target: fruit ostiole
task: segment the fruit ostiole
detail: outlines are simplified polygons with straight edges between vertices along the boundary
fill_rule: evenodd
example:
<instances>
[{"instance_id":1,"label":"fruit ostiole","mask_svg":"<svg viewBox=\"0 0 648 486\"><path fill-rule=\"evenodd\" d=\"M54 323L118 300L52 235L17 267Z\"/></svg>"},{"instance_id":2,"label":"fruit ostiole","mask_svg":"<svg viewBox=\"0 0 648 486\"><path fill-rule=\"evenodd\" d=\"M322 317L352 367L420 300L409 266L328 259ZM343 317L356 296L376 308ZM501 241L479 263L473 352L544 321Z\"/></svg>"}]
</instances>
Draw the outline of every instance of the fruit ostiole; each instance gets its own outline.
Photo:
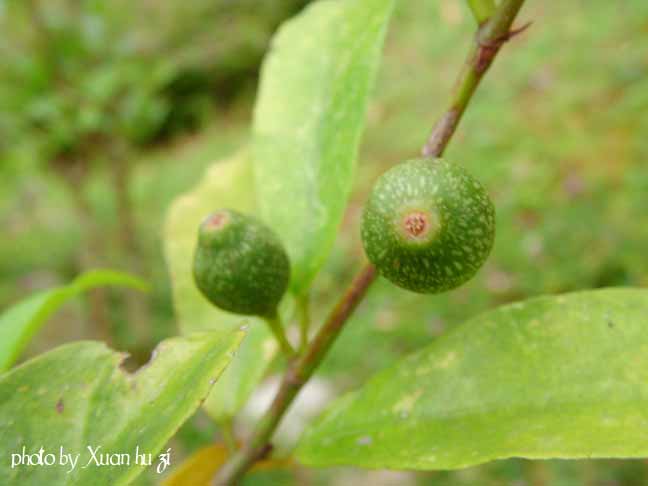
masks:
<instances>
[{"instance_id":1,"label":"fruit ostiole","mask_svg":"<svg viewBox=\"0 0 648 486\"><path fill-rule=\"evenodd\" d=\"M258 316L266 320L285 353L292 356L295 352L286 337L279 317L278 306L288 286L290 278L290 260L280 240L272 230L259 220L231 209L220 209L207 217L200 226L198 232L198 241L194 256L193 274L196 285L203 295L214 305L223 310L237 314Z\"/></svg>"},{"instance_id":2,"label":"fruit ostiole","mask_svg":"<svg viewBox=\"0 0 648 486\"><path fill-rule=\"evenodd\" d=\"M370 261L384 277L402 288L421 293L437 293L456 288L471 278L484 263L492 248L495 232L495 214L494 207L483 186L459 165L439 158L411 159L393 167L382 175L375 184L364 210L361 234L364 247Z\"/></svg>"}]
</instances>

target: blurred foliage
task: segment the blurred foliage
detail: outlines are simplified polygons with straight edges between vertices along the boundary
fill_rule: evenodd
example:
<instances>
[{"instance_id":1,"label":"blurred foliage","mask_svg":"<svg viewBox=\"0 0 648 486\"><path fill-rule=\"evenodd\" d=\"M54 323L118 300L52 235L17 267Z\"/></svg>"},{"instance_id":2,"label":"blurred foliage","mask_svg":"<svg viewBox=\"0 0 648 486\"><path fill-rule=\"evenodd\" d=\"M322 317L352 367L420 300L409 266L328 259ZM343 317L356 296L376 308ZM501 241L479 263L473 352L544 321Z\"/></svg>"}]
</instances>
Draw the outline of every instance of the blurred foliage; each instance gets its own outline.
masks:
<instances>
[{"instance_id":1,"label":"blurred foliage","mask_svg":"<svg viewBox=\"0 0 648 486\"><path fill-rule=\"evenodd\" d=\"M43 160L65 163L72 159L94 157L117 142L141 146L202 125L216 102L225 102L254 78L272 32L281 21L298 10L307 0L256 1L196 0L188 2L142 2L86 0L26 0L22 2L5 2L0 13L0 54L4 60L0 81L0 151L6 167L8 162L28 163Z\"/></svg>"},{"instance_id":2,"label":"blurred foliage","mask_svg":"<svg viewBox=\"0 0 648 486\"><path fill-rule=\"evenodd\" d=\"M324 376L340 391L351 389L398 357L424 345L449 328L495 305L539 294L614 285L647 285L648 199L648 56L648 3L581 0L548 3L528 0L519 21L534 20L530 29L507 44L480 88L446 154L464 165L487 186L496 201L498 232L492 258L475 280L455 292L431 297L410 294L378 281L324 364ZM170 292L161 252L160 235L165 211L173 197L194 185L210 162L237 151L248 135L251 84L257 64L211 85L221 59L238 69L254 46L265 48L270 27L260 14L275 11L278 1L191 0L171 2L72 2L111 13L113 22L100 13L74 25L78 32L108 22L93 34L100 64L119 58L126 71L145 73L141 97L151 93L164 110L163 131L143 130L150 134L173 133L193 127L171 113L200 113L193 128L207 122L197 134L180 136L175 144L149 148L137 158L131 193L153 286L151 305L157 338L174 329ZM386 167L416 154L436 117L440 114L474 32L474 22L461 0L400 2L387 42L386 58L371 105L354 195L332 258L316 282L313 306L315 316L326 310L361 262L362 251L358 235L360 208L373 181ZM34 84L43 97L51 90L14 74L13 63L31 65L39 50L33 50L25 1L0 1L0 53L4 61L0 77L0 227L0 308L39 288L67 280L74 273L71 262L80 249L81 234L65 190L43 170L25 175L28 167L42 167L44 140L59 131L47 127L43 139L27 114L21 91ZM648 484L648 465L643 461L529 461L511 459L461 471L414 474L334 469L295 472L294 484L341 485L519 486L638 486ZM112 225L118 216L105 173L99 170L90 176L88 194L98 225ZM174 442L174 462L212 440L204 420L187 424ZM80 308L62 316L61 330L87 318ZM83 335L47 335L34 351ZM43 0L51 23L61 13L58 0ZM235 11L217 22L215 10L219 3ZM92 62L78 62L89 80ZM117 113L138 103L121 101ZM75 117L82 103L70 103ZM224 46L225 41L239 43L236 49Z\"/></svg>"}]
</instances>

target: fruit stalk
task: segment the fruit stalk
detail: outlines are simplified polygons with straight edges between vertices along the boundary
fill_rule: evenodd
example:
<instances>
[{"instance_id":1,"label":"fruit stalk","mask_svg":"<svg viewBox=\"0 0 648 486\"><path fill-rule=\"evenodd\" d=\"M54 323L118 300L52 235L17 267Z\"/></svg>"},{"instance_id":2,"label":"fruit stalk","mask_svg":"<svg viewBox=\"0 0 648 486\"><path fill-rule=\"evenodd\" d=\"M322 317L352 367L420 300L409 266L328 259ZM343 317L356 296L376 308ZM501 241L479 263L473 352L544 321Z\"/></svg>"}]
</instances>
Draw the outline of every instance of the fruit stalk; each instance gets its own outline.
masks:
<instances>
[{"instance_id":1,"label":"fruit stalk","mask_svg":"<svg viewBox=\"0 0 648 486\"><path fill-rule=\"evenodd\" d=\"M291 358L297 353L287 338L285 333L280 319L278 313L275 313L274 316L264 318L274 335L276 339L279 344L282 351L288 358Z\"/></svg>"},{"instance_id":2,"label":"fruit stalk","mask_svg":"<svg viewBox=\"0 0 648 486\"><path fill-rule=\"evenodd\" d=\"M329 351L346 322L362 299L377 276L375 268L368 263L356 277L348 289L341 297L333 310L304 353L289 365L285 372L279 389L270 407L257 424L252 435L241 448L233 454L217 473L212 483L213 486L232 486L238 483L245 473L254 463L267 455L272 449L270 439L293 400ZM481 25L477 37L477 47L472 49L470 59L473 52L482 50L480 46L498 44L497 48L490 54L486 68L491 64L503 42L511 36L509 29L524 0L504 0L493 14L492 18ZM452 123L444 122L447 112L436 126L448 126L435 135L436 127L431 136L434 140L425 156L440 156L453 135L461 113L465 110L485 70L480 73L478 79L468 76L465 67L459 76L451 107L458 101L461 108L459 115Z\"/></svg>"}]
</instances>

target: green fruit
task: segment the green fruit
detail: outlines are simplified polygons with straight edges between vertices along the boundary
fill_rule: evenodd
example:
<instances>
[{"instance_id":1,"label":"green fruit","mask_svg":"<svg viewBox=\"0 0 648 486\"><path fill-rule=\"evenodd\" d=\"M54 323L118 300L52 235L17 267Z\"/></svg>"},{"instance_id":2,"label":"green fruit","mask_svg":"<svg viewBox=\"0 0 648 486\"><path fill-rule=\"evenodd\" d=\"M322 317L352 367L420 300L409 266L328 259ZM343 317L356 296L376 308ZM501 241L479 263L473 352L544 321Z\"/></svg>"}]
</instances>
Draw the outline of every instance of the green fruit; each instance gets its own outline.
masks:
<instances>
[{"instance_id":1,"label":"green fruit","mask_svg":"<svg viewBox=\"0 0 648 486\"><path fill-rule=\"evenodd\" d=\"M495 230L495 214L493 205L483 186L460 166L441 159L418 159L405 162L392 168L381 176L374 187L363 213L362 228L362 239L367 256L381 274L396 285L420 293L437 293L457 287L471 278L485 262L493 245Z\"/></svg>"},{"instance_id":2,"label":"green fruit","mask_svg":"<svg viewBox=\"0 0 648 486\"><path fill-rule=\"evenodd\" d=\"M290 262L281 242L272 230L258 220L230 209L222 209L210 215L204 220L199 229L197 246L194 258L193 272L196 285L206 298L219 308L233 313L271 317L277 314L277 306L288 286L290 275Z\"/></svg>"}]
</instances>

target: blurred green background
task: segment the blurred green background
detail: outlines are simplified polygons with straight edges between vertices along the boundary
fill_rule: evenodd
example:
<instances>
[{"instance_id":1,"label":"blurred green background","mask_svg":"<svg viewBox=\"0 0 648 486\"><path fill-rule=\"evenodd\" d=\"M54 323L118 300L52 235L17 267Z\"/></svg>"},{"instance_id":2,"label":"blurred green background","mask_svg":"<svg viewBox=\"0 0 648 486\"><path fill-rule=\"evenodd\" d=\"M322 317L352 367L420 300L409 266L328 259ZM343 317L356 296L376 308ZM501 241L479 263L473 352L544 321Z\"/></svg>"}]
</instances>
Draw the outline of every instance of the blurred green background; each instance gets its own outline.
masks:
<instances>
[{"instance_id":1,"label":"blurred green background","mask_svg":"<svg viewBox=\"0 0 648 486\"><path fill-rule=\"evenodd\" d=\"M182 2L49 0L0 0L0 276L0 310L36 290L69 281L83 269L101 266L127 270L145 276L154 286L149 297L103 289L59 312L30 347L29 356L73 339L100 338L132 353L135 363L143 363L155 342L177 332L161 241L164 217L171 200L197 183L208 164L235 151L247 140L258 67L276 25L302 8L307 0L186 0ZM396 289L382 281L375 285L322 367L323 383L336 393L355 387L373 373L477 313L497 305L535 295L606 286L648 284L648 28L648 2L591 0L552 2L527 0L518 23L534 21L530 29L507 44L478 92L446 154L484 181L496 203L498 231L494 251L487 265L470 284L443 296L420 296ZM354 193L334 253L313 291L315 313L324 312L363 260L358 230L362 204L374 179L390 165L416 154L441 111L473 36L475 24L462 0L400 1L386 44L385 58L370 108ZM532 461L508 460L455 472L405 473L337 469L252 475L248 484L416 485L648 485L648 461ZM213 440L219 431L200 413L173 439L174 463ZM157 479L150 475L139 482L150 485Z\"/></svg>"}]
</instances>

